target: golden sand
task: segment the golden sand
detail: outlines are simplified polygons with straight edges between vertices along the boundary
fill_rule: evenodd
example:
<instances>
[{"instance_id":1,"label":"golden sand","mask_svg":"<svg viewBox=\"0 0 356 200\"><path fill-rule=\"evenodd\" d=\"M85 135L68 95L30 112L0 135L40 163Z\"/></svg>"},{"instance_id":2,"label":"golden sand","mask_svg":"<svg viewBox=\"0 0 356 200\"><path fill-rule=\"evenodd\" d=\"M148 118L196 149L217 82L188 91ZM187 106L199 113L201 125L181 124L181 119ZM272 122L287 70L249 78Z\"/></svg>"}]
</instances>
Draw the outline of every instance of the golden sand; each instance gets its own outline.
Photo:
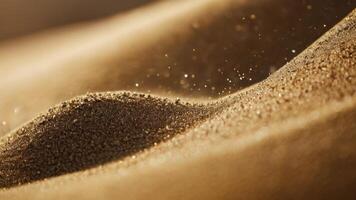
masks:
<instances>
[{"instance_id":1,"label":"golden sand","mask_svg":"<svg viewBox=\"0 0 356 200\"><path fill-rule=\"evenodd\" d=\"M70 55L83 56L89 54L86 61L66 55L64 49L60 64L67 63L59 68L58 60L42 64L53 68L39 68L41 73L35 75L38 82L26 86L15 86L14 91L23 91L28 98L38 95L42 98L48 97L38 107L35 100L26 105L35 107L22 114L23 118L18 124L30 119L36 113L66 98L80 94L92 87L96 91L120 88L125 89L135 88L142 92L113 92L89 93L62 102L8 133L0 139L0 187L4 188L0 193L0 199L355 199L356 174L354 170L356 166L356 61L355 57L356 37L356 9L306 49L290 48L289 53L302 52L282 67L284 57L285 47L275 47L268 42L269 33L255 49L264 48L274 52L266 51L253 65L259 66L248 75L254 80L231 85L222 82L231 76L220 76L221 69L231 73L230 67L218 66L224 54L218 55L206 69L216 71L199 76L199 68L189 71L197 61L186 58L185 54L179 55L174 49L169 36L163 37L163 48L146 57L137 57L139 61L132 63L132 59L147 52L157 40L154 35L138 39L141 44L128 40L123 45L133 44L132 54L107 55L116 45L106 46L124 36L108 38L105 42L95 43L96 48L106 50L90 60L91 53L86 51ZM161 24L158 34L175 33L186 42L180 46L182 51L209 51L209 44L195 49L192 41L197 39L190 31L175 31L168 22L177 19L182 27L200 17L207 11L219 5L217 15L201 25L203 32L221 23L220 14L227 9L247 10L258 7L257 12L249 16L251 20L258 20L271 2L266 0L259 3L240 1L228 5L237 5L233 8L214 1L193 5L184 1L175 4L185 7L173 14L168 12L166 18L152 21L147 25ZM164 74L164 69L176 61L181 61L187 68L179 68L165 82L160 79L149 79L142 82L142 74L148 74L141 65L158 63L152 74ZM191 75L204 86L207 77L211 77L209 90L202 86L195 96L176 100L170 96L187 94L192 87ZM314 32L315 35L303 40L296 39L308 36L308 31L299 30L298 37L287 39L286 46L293 45L294 39L301 42L299 48L303 48L323 31ZM70 87L66 84L73 76L64 76L86 67L88 71L72 82L81 84ZM156 9L169 8L172 4L163 2L144 10L148 13ZM237 61L232 54L225 59L243 66L251 57ZM273 65L280 69L265 79L269 74L263 65ZM43 81L58 76L57 84L43 85ZM155 91L161 95L148 95L146 90L154 90L155 84L163 87ZM226 46L222 39L212 41L216 48ZM115 63L121 65L127 63L138 68L112 67ZM242 50L256 38L251 37L237 43L247 45ZM203 13L182 17L185 12L195 10ZM230 31L220 31L208 37L215 38ZM110 67L100 70L97 66L106 62ZM103 23L103 27L117 21L112 19ZM285 7L282 1L274 1L276 6ZM215 99L203 98L202 95L219 96ZM46 90L38 94L29 94L31 90L37 91ZM161 52L161 57L151 58L156 52ZM288 25L279 25L280 29L290 29ZM115 77L122 77L124 81L115 82ZM12 100L14 92L4 96ZM239 47L233 47L230 53L238 51ZM273 40L277 44L283 45L284 41ZM176 79L187 81L177 85ZM126 35L118 29L117 35ZM263 61L263 56L268 56L268 61ZM64 93L66 87L72 93ZM132 14L134 20L140 15ZM52 75L62 70L63 74ZM131 78L133 83L125 82ZM42 77L48 73L51 77ZM240 26L237 31L247 26ZM92 39L91 33L86 36Z\"/></svg>"}]
</instances>

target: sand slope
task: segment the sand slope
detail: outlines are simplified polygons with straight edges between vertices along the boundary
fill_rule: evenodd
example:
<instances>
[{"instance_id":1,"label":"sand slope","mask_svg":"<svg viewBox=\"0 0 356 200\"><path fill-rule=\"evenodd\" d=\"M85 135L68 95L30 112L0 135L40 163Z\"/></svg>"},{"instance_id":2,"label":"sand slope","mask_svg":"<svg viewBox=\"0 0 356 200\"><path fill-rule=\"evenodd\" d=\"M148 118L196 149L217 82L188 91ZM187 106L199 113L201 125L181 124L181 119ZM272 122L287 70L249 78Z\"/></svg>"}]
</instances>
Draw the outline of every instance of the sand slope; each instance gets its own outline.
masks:
<instances>
[{"instance_id":1,"label":"sand slope","mask_svg":"<svg viewBox=\"0 0 356 200\"><path fill-rule=\"evenodd\" d=\"M0 147L0 186L7 187L60 175L54 178L0 191L0 198L9 199L210 199L352 199L356 198L354 190L356 183L356 152L354 147L356 140L356 61L355 57L356 35L356 10L295 58L265 80L236 93L210 101L166 99L162 97L126 92L93 93L78 97L60 104L1 138ZM87 168L102 165L91 169Z\"/></svg>"},{"instance_id":2,"label":"sand slope","mask_svg":"<svg viewBox=\"0 0 356 200\"><path fill-rule=\"evenodd\" d=\"M9 137L2 141L1 149L0 180L0 186L5 187L58 175L83 169L128 156L175 136L189 127L213 113L215 109L196 105L182 104L178 101L172 102L166 99L159 99L143 95L124 93L99 93L77 98L53 108L45 115L39 117Z\"/></svg>"},{"instance_id":3,"label":"sand slope","mask_svg":"<svg viewBox=\"0 0 356 200\"><path fill-rule=\"evenodd\" d=\"M165 96L218 97L227 95L265 79L272 72L284 65L337 23L353 9L352 0L315 0L311 1L279 0L254 0L250 1L240 0L224 0L220 1L210 0L186 0L184 1L164 1L140 8L124 15L120 15L87 24L66 27L42 33L6 43L0 46L0 89L1 93L0 110L0 120L8 122L6 126L0 129L0 135L10 131L53 106L70 98L90 92L99 92L123 90L136 91L147 93L151 92Z\"/></svg>"}]
</instances>

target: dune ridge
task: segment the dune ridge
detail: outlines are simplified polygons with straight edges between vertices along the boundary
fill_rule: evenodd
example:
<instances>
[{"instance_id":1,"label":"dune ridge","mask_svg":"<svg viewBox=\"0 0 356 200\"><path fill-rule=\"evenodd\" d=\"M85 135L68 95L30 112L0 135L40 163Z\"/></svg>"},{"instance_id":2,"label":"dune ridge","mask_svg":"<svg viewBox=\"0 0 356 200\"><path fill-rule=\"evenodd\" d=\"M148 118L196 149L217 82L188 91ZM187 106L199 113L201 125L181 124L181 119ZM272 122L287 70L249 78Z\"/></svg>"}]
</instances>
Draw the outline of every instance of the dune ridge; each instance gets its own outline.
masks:
<instances>
[{"instance_id":1,"label":"dune ridge","mask_svg":"<svg viewBox=\"0 0 356 200\"><path fill-rule=\"evenodd\" d=\"M124 92L107 92L90 94L65 102L51 109L45 114L37 118L13 133L1 139L0 156L0 187L7 187L62 174L89 168L110 161L119 159L128 156L155 145L174 136L211 115L218 110L211 106L186 103L182 104L179 100L160 99L149 95Z\"/></svg>"},{"instance_id":2,"label":"dune ridge","mask_svg":"<svg viewBox=\"0 0 356 200\"><path fill-rule=\"evenodd\" d=\"M88 92L96 92L125 90L159 94L165 96L211 97L215 98L227 95L265 79L271 73L284 65L334 25L351 11L352 5L350 0L315 0L311 1L277 0L254 0L250 1L242 0L237 1L225 0L218 1L206 0L160 1L146 7L139 8L128 13L89 23L56 29L0 45L0 87L1 93L0 109L1 121L6 121L6 126L0 128L0 136L10 131L56 104Z\"/></svg>"},{"instance_id":3,"label":"dune ridge","mask_svg":"<svg viewBox=\"0 0 356 200\"><path fill-rule=\"evenodd\" d=\"M303 29L290 30L291 26L282 23L277 26L280 32L272 33L273 21L267 17L293 16L300 10L305 18L305 23L317 27L319 22L303 10L307 4L294 1L206 1L183 1L158 3L140 10L146 14L165 9L164 15L156 14L157 18L147 20L128 29L112 28L112 35L101 40L105 33L104 29L117 24L126 25L141 19L143 15L135 12L126 17L115 17L84 27L88 29L68 28L78 34L87 33L83 39L89 47L95 46L102 51L95 54L90 48L84 51L64 52L72 47L85 48L72 41L64 30L47 35L52 42L61 37L67 42L59 52L64 53L60 60L41 61L41 44L33 55L34 67L45 72L29 78L34 83L8 78L0 80L0 89L4 92L5 102L0 102L2 113L11 115L13 106L24 103L29 107L28 112L24 112L15 126L21 125L0 138L0 199L142 199L355 199L356 167L356 69L355 49L356 43L356 10L352 11L348 16L308 47L309 40L318 36L324 29L310 32ZM229 83L230 76L224 76L221 70L233 68L229 62L242 64L237 68L254 80ZM200 94L220 97L215 99L183 98L167 98L172 94L184 94L189 92L193 83L201 86ZM240 35L238 42L223 53L216 53L216 58L207 58L210 49L227 47L224 39L233 40L236 29ZM165 75L167 66L181 61L166 79L140 77L148 73ZM137 42L129 34L151 26L161 29L146 31L146 35ZM245 15L250 20L248 24L239 21L234 30L214 31L222 29L221 24L229 26ZM16 78L17 71L23 70L23 62L11 59L0 62L17 64L12 74ZM158 85L162 88L161 95L142 93ZM183 53L189 50L203 51L195 58ZM246 63L252 56L257 67L251 71ZM29 40L29 47L24 46L24 53L33 47L33 41L47 41L39 36L39 40ZM295 31L295 35L284 41L283 31ZM279 68L285 61L289 62L268 77L271 66ZM198 74L200 68L205 62L208 73ZM117 47L118 41L129 38L123 46L132 48ZM95 92L77 96L89 90L98 91L102 89L113 92ZM316 16L322 17L325 10L316 8ZM317 0L313 6L335 2ZM337 12L344 13L348 7L339 5ZM179 7L174 14L168 11L175 5ZM56 77L60 82L43 83ZM203 21L205 14L212 10L217 9ZM287 14L290 8L297 4L295 11ZM126 63L133 70L123 70ZM154 66L146 71L145 64ZM332 25L335 21L331 20L324 26ZM20 81L18 85L11 86L15 80ZM76 73L83 69L89 69L81 74ZM266 53L252 53L265 49ZM52 107L38 115L38 111ZM78 75L77 79L71 80L72 75ZM237 58L245 54L246 60ZM205 82L207 77L211 77L209 84ZM299 17L288 19L297 22ZM155 44L161 38L161 46ZM5 66L0 72L8 72ZM290 45L297 48L286 50ZM269 14L274 7L277 12ZM264 41L258 42L262 34ZM267 20L257 21L265 16ZM95 37L95 33L100 33L100 37ZM251 42L253 47L247 51ZM131 91L115 91L124 89Z\"/></svg>"},{"instance_id":4,"label":"dune ridge","mask_svg":"<svg viewBox=\"0 0 356 200\"><path fill-rule=\"evenodd\" d=\"M21 199L22 195L29 197L57 199L79 197L83 199L102 198L110 199L119 197L133 199L155 198L158 192L161 199L193 199L197 198L212 199L224 198L229 199L239 198L252 199L284 199L289 197L319 199L333 199L337 197L352 199L356 196L353 191L356 175L353 170L356 165L356 152L352 147L355 141L356 79L355 55L356 37L356 9L350 15L294 59L264 81L239 92L208 103L192 104L158 98L149 97L143 94L118 93L92 94L63 103L19 129L2 138L0 144L0 157L7 162L0 164L3 187L70 172L117 159L129 163L124 167L115 168L115 162L109 165L107 171L97 172L83 179L87 181L70 180L64 186L45 188L39 192L42 183L27 185L1 192L0 196L12 199ZM98 149L88 148L85 152L93 151L93 157L85 157L89 165L80 167L81 161L73 167L66 163L57 162L58 168L54 168L49 164L43 166L41 162L52 163L51 156L42 156L46 147L53 153L57 147L49 145L63 141L63 145L70 147L67 154L59 155L58 160L68 159L70 153L81 158L82 141L86 144L84 148L90 147L90 142L103 141L110 144L107 152L102 152ZM69 130L80 133L83 127L86 133L94 130L100 134L80 135L84 140L76 140ZM15 169L25 163L23 157L35 158L26 167L29 171ZM131 154L123 154L115 145L122 145L129 150ZM118 143L107 138L108 134L115 138L114 128L118 134ZM136 162L132 163L123 157L134 154ZM141 119L138 127L131 128L135 119ZM121 142L121 136L129 136L127 143ZM150 150L151 145L166 140L166 141ZM151 126L154 130L147 133L142 132ZM47 181L57 182L62 177L58 177ZM113 122L112 129L105 124ZM211 166L218 171L213 172L209 171ZM138 149L147 151L136 154ZM167 140L167 135L176 136ZM105 153L104 158L100 158L101 153ZM241 173L231 173L236 169ZM221 190L208 190L215 187ZM77 127L77 123L86 125ZM117 151L110 155L112 149ZM117 174L117 170L125 171ZM132 188L140 188L139 192ZM291 179L289 175L297 176ZM171 153L175 154L173 159Z\"/></svg>"}]
</instances>

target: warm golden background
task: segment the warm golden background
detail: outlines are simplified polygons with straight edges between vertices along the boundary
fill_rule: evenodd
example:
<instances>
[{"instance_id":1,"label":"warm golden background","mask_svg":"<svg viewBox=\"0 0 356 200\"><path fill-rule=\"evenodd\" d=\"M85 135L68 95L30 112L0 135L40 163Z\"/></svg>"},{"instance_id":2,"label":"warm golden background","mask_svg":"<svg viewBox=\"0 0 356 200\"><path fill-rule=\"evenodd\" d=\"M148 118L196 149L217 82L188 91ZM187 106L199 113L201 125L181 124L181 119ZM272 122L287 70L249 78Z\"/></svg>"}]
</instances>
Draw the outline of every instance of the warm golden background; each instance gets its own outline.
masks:
<instances>
[{"instance_id":1,"label":"warm golden background","mask_svg":"<svg viewBox=\"0 0 356 200\"><path fill-rule=\"evenodd\" d=\"M5 0L0 3L0 123L0 186L7 189L0 190L0 199L239 199L355 199L354 188L356 184L355 117L356 68L355 51L356 32L355 3L350 0L214 0L150 1L79 1Z\"/></svg>"}]
</instances>

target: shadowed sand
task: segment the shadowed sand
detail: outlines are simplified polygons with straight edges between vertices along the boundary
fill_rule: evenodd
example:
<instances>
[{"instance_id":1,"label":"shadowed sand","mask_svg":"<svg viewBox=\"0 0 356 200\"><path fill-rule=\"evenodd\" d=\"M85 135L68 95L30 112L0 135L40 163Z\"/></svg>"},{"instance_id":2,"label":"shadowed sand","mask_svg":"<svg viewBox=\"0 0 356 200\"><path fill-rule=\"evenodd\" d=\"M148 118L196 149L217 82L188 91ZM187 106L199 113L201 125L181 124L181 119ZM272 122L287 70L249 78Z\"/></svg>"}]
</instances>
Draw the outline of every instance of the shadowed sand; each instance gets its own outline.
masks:
<instances>
[{"instance_id":1,"label":"shadowed sand","mask_svg":"<svg viewBox=\"0 0 356 200\"><path fill-rule=\"evenodd\" d=\"M121 15L100 21L51 31L6 43L0 47L0 89L2 97L0 104L0 120L8 122L5 128L0 131L0 135L13 129L54 105L70 98L90 92L124 90L159 93L165 96L180 95L195 97L217 97L226 95L263 80L272 72L281 67L338 22L351 11L350 1L320 0L309 2L289 0L237 1L193 0L195 1L168 1L156 3L139 9L125 15Z\"/></svg>"},{"instance_id":2,"label":"shadowed sand","mask_svg":"<svg viewBox=\"0 0 356 200\"><path fill-rule=\"evenodd\" d=\"M92 93L61 103L0 139L0 186L7 187L61 175L58 177L0 191L0 199L198 199L355 199L356 174L354 170L356 166L356 151L354 147L356 140L356 67L355 63L356 29L356 10L300 54L265 80L243 90L214 100L204 101L193 99L177 100L128 92ZM220 5L222 10L227 6Z\"/></svg>"},{"instance_id":3,"label":"shadowed sand","mask_svg":"<svg viewBox=\"0 0 356 200\"><path fill-rule=\"evenodd\" d=\"M24 126L14 135L1 142L0 169L0 187L7 187L12 185L45 178L79 170L94 166L98 164L122 158L154 145L175 136L213 113L215 109L208 106L183 104L178 101L173 102L166 99L155 98L141 94L119 93L107 93L89 94L59 105L51 109L47 114L37 118L29 124Z\"/></svg>"}]
</instances>

